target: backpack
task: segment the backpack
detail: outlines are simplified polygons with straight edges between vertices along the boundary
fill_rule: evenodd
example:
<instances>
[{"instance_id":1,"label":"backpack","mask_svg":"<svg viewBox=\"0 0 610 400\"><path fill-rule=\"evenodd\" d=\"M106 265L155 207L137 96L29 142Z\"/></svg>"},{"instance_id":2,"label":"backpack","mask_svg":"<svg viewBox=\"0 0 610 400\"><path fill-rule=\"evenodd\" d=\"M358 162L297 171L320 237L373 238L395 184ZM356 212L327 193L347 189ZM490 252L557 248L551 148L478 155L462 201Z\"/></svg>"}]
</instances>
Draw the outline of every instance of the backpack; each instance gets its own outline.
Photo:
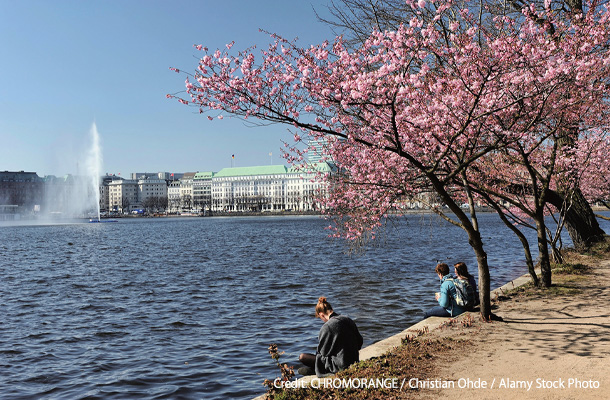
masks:
<instances>
[{"instance_id":1,"label":"backpack","mask_svg":"<svg viewBox=\"0 0 610 400\"><path fill-rule=\"evenodd\" d=\"M458 306L468 309L472 309L476 303L476 294L474 288L470 284L467 279L452 278L447 280L449 280L453 282L456 289L456 294L455 299Z\"/></svg>"}]
</instances>

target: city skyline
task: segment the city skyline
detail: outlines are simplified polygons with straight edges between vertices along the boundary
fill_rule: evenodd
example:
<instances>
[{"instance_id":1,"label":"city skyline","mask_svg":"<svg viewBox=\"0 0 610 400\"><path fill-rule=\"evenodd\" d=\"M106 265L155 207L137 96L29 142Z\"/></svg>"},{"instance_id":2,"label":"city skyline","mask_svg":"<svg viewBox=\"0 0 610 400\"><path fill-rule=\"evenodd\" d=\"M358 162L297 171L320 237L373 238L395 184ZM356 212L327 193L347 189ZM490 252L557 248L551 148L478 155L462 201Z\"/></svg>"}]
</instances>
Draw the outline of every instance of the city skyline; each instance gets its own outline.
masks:
<instances>
[{"instance_id":1,"label":"city skyline","mask_svg":"<svg viewBox=\"0 0 610 400\"><path fill-rule=\"evenodd\" d=\"M103 155L103 172L123 175L136 171L176 171L217 170L232 166L269 165L271 152L274 164L280 164L281 140L291 141L291 136L283 126L252 127L232 118L210 121L193 110L164 96L184 90L184 76L170 71L170 66L187 71L196 69L198 52L192 46L201 43L211 48L224 48L225 44L235 40L235 50L253 46L264 49L270 38L258 28L280 34L290 39L298 36L301 45L315 44L334 37L330 28L317 21L315 11L324 15L326 1L284 3L270 0L254 3L228 1L221 4L209 2L181 1L170 4L158 1L147 2L144 8L139 3L111 1L102 3L69 1L55 2L36 1L12 2L0 0L0 43L3 49L0 101L0 170L34 171L41 175L60 176L77 172L80 155L87 150L89 130L94 122L99 130Z\"/></svg>"},{"instance_id":2,"label":"city skyline","mask_svg":"<svg viewBox=\"0 0 610 400\"><path fill-rule=\"evenodd\" d=\"M203 172L210 172L217 173L224 169L233 168L256 167L262 167L272 165L276 165L289 167L289 163L283 163L273 162L273 163L253 165L234 165L217 168L207 169L200 169L184 171L171 169L169 170L146 170L148 171L140 170L113 173L106 171L102 171L99 177L108 176L119 176L125 179L131 179L132 174L161 174L161 173L174 175L175 174L181 174ZM40 177L51 176L62 177L60 176L72 175L77 176L86 174L80 174L76 172L67 171L65 174L43 174L38 171L21 168L7 170L7 169L0 168L0 172L10 172L8 173L18 172L35 173Z\"/></svg>"}]
</instances>

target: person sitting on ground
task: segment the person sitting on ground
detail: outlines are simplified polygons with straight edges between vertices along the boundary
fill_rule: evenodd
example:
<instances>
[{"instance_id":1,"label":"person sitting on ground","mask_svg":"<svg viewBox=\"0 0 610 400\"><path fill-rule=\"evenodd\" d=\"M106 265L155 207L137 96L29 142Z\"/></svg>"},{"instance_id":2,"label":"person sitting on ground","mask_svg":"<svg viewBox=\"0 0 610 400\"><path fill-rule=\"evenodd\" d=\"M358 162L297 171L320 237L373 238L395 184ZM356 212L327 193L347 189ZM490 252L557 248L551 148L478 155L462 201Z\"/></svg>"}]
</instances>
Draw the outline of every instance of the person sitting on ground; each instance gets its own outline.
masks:
<instances>
[{"instance_id":1,"label":"person sitting on ground","mask_svg":"<svg viewBox=\"0 0 610 400\"><path fill-rule=\"evenodd\" d=\"M455 270L454 271L457 279L464 279L468 281L469 285L473 288L474 294L474 302L473 306L479 305L479 293L477 287L476 281L473 275L469 274L466 264L463 262L459 262L454 265Z\"/></svg>"},{"instance_id":2,"label":"person sitting on ground","mask_svg":"<svg viewBox=\"0 0 610 400\"><path fill-rule=\"evenodd\" d=\"M436 299L439 305L431 308L424 315L424 319L432 316L445 317L454 317L466 311L466 309L457 305L456 300L456 294L457 290L450 274L448 265L444 263L440 263L436 266L435 270L441 282L440 289L440 293L436 292Z\"/></svg>"},{"instance_id":3,"label":"person sitting on ground","mask_svg":"<svg viewBox=\"0 0 610 400\"><path fill-rule=\"evenodd\" d=\"M319 332L319 342L316 354L304 353L299 356L299 359L306 367L299 368L298 372L303 375L311 375L314 373L319 377L338 372L349 367L350 365L359 361L359 352L363 343L363 339L354 321L347 317L339 314L333 311L332 307L325 297L320 297L315 308L316 316L321 319L324 323Z\"/></svg>"}]
</instances>

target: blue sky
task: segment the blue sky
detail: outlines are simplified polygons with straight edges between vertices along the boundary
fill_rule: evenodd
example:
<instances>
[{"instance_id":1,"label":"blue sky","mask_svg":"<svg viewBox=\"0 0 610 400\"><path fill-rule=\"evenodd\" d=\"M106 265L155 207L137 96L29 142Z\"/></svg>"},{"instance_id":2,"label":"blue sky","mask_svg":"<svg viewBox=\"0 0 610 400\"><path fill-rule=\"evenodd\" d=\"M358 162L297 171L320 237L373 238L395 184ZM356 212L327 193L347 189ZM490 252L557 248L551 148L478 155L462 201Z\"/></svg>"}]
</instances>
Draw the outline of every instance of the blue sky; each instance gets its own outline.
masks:
<instances>
[{"instance_id":1,"label":"blue sky","mask_svg":"<svg viewBox=\"0 0 610 400\"><path fill-rule=\"evenodd\" d=\"M222 48L234 39L236 51L254 45L264 46L270 39L259 28L280 34L287 38L299 37L299 43L304 46L333 38L331 29L317 21L313 8L324 16L326 0L191 1L111 0L100 1L0 0L0 170L21 170L37 172L40 176L76 173L78 161L89 146L89 132L94 121L101 138L104 172L126 175L132 172L173 172L216 171L231 166L231 155L235 154L235 166L282 164L280 156L281 139L288 140L292 137L284 126L250 127L235 119L209 121L188 107L166 98L166 94L183 90L185 77L170 71L169 66L192 72L196 69L198 52L192 44L203 44L211 49Z\"/></svg>"}]
</instances>

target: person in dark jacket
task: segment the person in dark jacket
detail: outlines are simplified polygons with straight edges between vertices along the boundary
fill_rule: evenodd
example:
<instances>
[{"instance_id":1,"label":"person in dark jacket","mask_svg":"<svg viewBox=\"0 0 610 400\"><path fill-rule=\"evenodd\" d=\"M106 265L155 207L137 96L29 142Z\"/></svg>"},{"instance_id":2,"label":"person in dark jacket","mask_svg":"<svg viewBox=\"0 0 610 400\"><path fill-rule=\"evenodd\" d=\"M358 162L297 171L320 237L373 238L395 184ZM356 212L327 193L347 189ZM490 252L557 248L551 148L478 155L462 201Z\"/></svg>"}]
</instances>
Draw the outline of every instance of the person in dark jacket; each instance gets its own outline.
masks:
<instances>
[{"instance_id":1,"label":"person in dark jacket","mask_svg":"<svg viewBox=\"0 0 610 400\"><path fill-rule=\"evenodd\" d=\"M304 375L309 375L315 373L319 377L338 372L349 367L350 365L359 361L359 352L363 343L363 339L354 321L347 317L339 314L333 311L332 307L325 297L320 297L316 306L316 317L319 317L324 323L319 333L319 342L316 354L302 353L298 359L308 368L301 368L297 371Z\"/></svg>"}]
</instances>

